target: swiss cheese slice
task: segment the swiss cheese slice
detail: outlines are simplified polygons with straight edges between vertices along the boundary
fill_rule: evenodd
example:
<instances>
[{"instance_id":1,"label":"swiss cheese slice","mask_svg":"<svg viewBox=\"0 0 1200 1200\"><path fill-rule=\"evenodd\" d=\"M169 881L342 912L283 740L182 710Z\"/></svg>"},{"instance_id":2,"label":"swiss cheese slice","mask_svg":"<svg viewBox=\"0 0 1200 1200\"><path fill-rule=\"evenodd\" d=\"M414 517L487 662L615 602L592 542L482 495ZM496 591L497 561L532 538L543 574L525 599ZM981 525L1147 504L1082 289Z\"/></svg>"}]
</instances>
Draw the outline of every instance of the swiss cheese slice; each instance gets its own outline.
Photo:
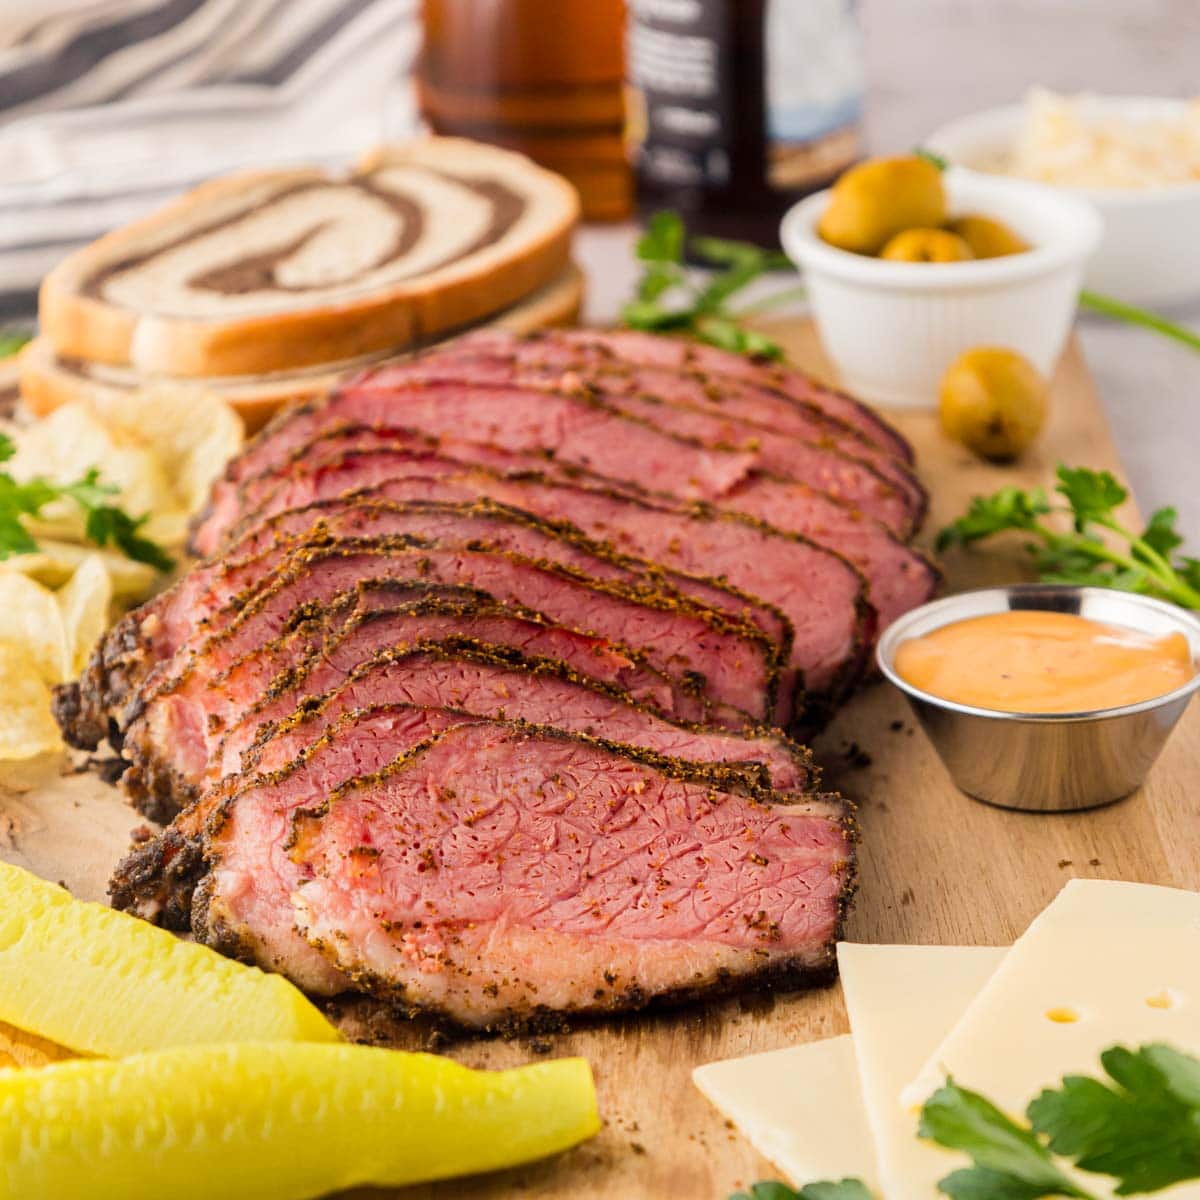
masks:
<instances>
[{"instance_id":1,"label":"swiss cheese slice","mask_svg":"<svg viewBox=\"0 0 1200 1200\"><path fill-rule=\"evenodd\" d=\"M1008 952L1002 948L844 944L838 946L839 971L853 1035L862 1100L873 1140L882 1195L891 1200L932 1200L936 1193L930 1183L969 1163L965 1158L918 1138L919 1109L901 1107L900 1092L960 1017Z\"/></svg>"},{"instance_id":2,"label":"swiss cheese slice","mask_svg":"<svg viewBox=\"0 0 1200 1200\"><path fill-rule=\"evenodd\" d=\"M915 1155L927 1155L947 1173L965 1161L916 1140L917 1115L904 1116L898 1105L899 1092L965 1009L1005 953L1003 949L841 944L837 950L853 1037L845 1036L698 1067L693 1076L698 1087L747 1139L797 1186L819 1180L858 1178L892 1200L891 1180L902 1180ZM925 1189L920 1200L932 1200L933 1193Z\"/></svg>"},{"instance_id":3,"label":"swiss cheese slice","mask_svg":"<svg viewBox=\"0 0 1200 1200\"><path fill-rule=\"evenodd\" d=\"M694 1069L693 1081L721 1113L734 1123L756 1150L781 1170L796 1187L816 1181L858 1178L873 1188L877 1186L871 1139L858 1085L854 1049L849 1036L841 1036L774 1051L711 1063Z\"/></svg>"},{"instance_id":4,"label":"swiss cheese slice","mask_svg":"<svg viewBox=\"0 0 1200 1200\"><path fill-rule=\"evenodd\" d=\"M1115 1044L1132 1047L1162 1041L1193 1054L1200 1053L1200 893L1117 881L1076 880L1069 882L1019 940L903 1093L898 1109L919 1105L950 1075L963 1086L983 1094L1009 1113L1018 1117L1041 1088L1056 1085L1065 1074L1101 1075L1100 1052ZM928 1197L938 1176L930 1173L895 1197ZM1166 1200L1200 1197L1200 1184L1184 1184L1157 1194ZM1112 1195L1101 1176L1078 1176L1096 1196Z\"/></svg>"}]
</instances>

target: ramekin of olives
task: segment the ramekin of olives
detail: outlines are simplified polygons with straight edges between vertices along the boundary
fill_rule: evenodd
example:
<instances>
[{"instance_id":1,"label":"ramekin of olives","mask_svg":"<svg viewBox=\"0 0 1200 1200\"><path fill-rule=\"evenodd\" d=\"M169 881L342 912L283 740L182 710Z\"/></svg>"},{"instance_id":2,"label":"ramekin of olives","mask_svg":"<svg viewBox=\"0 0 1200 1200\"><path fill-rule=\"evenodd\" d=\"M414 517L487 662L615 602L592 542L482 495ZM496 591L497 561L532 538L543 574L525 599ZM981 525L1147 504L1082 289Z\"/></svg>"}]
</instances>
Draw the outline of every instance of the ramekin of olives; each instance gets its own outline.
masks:
<instances>
[{"instance_id":1,"label":"ramekin of olives","mask_svg":"<svg viewBox=\"0 0 1200 1200\"><path fill-rule=\"evenodd\" d=\"M923 156L871 159L848 170L831 189L801 200L785 217L780 234L785 251L803 271L822 341L847 387L875 403L935 409L945 371L966 351L980 347L1003 347L1025 358L1040 375L1050 376L1071 327L1085 264L1100 240L1101 221L1089 203L1037 184L950 168L944 171Z\"/></svg>"}]
</instances>

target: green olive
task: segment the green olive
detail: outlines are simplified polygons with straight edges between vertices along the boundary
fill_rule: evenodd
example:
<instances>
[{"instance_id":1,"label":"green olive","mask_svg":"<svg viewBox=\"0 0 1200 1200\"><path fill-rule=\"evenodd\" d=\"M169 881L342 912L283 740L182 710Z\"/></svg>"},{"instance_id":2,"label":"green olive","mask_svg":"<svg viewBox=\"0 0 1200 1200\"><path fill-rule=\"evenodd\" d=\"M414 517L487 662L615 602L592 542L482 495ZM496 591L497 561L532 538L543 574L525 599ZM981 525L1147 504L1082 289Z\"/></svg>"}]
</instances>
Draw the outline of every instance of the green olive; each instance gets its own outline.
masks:
<instances>
[{"instance_id":1,"label":"green olive","mask_svg":"<svg viewBox=\"0 0 1200 1200\"><path fill-rule=\"evenodd\" d=\"M940 385L939 406L941 424L947 434L984 458L995 461L1006 461L1016 457L1031 444L1044 423L1047 407L1048 385L1034 366L1018 352L998 347L979 347L967 351L954 361L944 374Z\"/></svg>"},{"instance_id":2,"label":"green olive","mask_svg":"<svg viewBox=\"0 0 1200 1200\"><path fill-rule=\"evenodd\" d=\"M914 156L869 159L845 172L833 186L828 205L818 221L817 231L824 241L839 248L866 255L875 255L898 233L914 227L937 228L946 220L946 199L940 170L926 159Z\"/></svg>"},{"instance_id":3,"label":"green olive","mask_svg":"<svg viewBox=\"0 0 1200 1200\"><path fill-rule=\"evenodd\" d=\"M1027 251L1032 247L1006 224L993 218L977 214L968 214L948 221L945 228L963 239L970 248L975 258L984 259L1011 255Z\"/></svg>"},{"instance_id":4,"label":"green olive","mask_svg":"<svg viewBox=\"0 0 1200 1200\"><path fill-rule=\"evenodd\" d=\"M888 260L912 262L952 262L968 260L974 257L971 248L963 238L947 230L918 228L905 230L891 238L883 248L880 257Z\"/></svg>"}]
</instances>

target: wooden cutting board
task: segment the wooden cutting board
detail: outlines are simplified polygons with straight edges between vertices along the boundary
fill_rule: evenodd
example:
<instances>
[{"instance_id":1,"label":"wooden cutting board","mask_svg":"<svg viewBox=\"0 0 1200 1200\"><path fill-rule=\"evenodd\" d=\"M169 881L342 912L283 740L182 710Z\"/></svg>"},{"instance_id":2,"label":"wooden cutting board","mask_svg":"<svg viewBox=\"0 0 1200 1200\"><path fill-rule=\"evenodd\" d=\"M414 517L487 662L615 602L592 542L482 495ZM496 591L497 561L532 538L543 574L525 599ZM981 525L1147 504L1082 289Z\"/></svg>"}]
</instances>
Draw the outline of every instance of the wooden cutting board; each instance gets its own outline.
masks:
<instances>
[{"instance_id":1,"label":"wooden cutting board","mask_svg":"<svg viewBox=\"0 0 1200 1200\"><path fill-rule=\"evenodd\" d=\"M1193 843L1200 822L1200 788L1188 786L1188 769L1200 754L1200 709L1190 709L1141 793L1107 809L1075 816L1007 813L969 800L954 789L899 695L883 684L868 688L847 707L816 745L829 783L859 803L861 891L846 932L851 941L1007 945L1071 876L1117 878L1200 888L1200 860ZM737 1187L779 1175L715 1112L690 1082L691 1069L700 1063L830 1036L848 1029L840 991L833 989L692 1007L672 1013L606 1022L548 1039L469 1042L445 1048L454 1057L473 1066L502 1068L544 1055L584 1054L594 1067L605 1128L595 1140L550 1162L486 1178L390 1192L356 1192L357 1200L526 1197L614 1200L722 1200ZM134 817L113 791L86 774L62 778L42 765L10 772L9 787L0 791L0 855L67 884L78 894L100 899L108 870L125 848ZM916 447L920 472L932 495L926 538L963 510L971 496L1009 484L1050 486L1058 460L1121 472L1118 456L1082 357L1072 345L1055 380L1051 420L1036 449L1015 467L983 465L942 437L931 414L896 413L895 420ZM957 554L944 563L948 591L1011 580L1025 574L1018 546ZM828 372L810 326L794 323L773 328L796 361L818 373ZM428 1034L405 1024L363 1027L350 1011L346 1027L401 1045L420 1046Z\"/></svg>"}]
</instances>

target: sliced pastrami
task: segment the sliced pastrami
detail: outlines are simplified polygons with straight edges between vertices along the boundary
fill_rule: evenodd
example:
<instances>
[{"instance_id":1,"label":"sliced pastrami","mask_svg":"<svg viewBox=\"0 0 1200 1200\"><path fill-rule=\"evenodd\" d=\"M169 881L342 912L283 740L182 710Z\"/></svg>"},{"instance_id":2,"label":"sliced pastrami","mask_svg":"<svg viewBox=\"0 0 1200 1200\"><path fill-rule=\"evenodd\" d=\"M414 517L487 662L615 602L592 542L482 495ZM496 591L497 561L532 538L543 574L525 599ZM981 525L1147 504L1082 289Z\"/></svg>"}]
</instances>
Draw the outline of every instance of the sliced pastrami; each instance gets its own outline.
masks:
<instances>
[{"instance_id":1,"label":"sliced pastrami","mask_svg":"<svg viewBox=\"0 0 1200 1200\"><path fill-rule=\"evenodd\" d=\"M540 1013L609 1011L770 982L803 983L826 979L833 970L833 945L852 884L853 850L845 809L836 798L757 792L739 774L544 728L492 722L452 726L372 774L362 774L358 760L380 744L374 714L354 714L328 735L296 769L251 785L227 799L203 840L208 870L196 892L191 922L199 939L252 957L318 991L351 977L359 989L478 1028L531 1023Z\"/></svg>"}]
</instances>

